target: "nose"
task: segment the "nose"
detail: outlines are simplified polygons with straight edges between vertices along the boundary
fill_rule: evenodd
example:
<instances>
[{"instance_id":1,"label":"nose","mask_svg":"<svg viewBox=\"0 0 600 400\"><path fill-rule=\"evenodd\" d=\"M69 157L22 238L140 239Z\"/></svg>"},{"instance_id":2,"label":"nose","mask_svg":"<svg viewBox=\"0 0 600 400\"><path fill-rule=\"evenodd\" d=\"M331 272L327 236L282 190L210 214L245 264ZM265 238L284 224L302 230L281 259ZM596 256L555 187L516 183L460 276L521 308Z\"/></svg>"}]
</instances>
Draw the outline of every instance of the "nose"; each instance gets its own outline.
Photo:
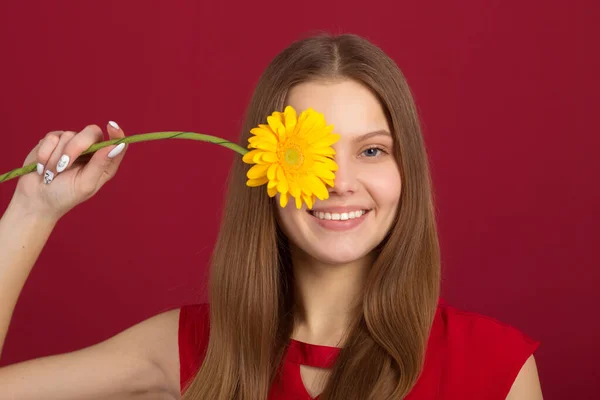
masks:
<instances>
[{"instance_id":1,"label":"nose","mask_svg":"<svg viewBox=\"0 0 600 400\"><path fill-rule=\"evenodd\" d=\"M350 195L356 192L358 188L358 183L356 167L351 161L338 156L341 155L338 153L335 160L338 165L338 170L335 172L334 187L329 189L329 194L335 194L339 196L345 196Z\"/></svg>"}]
</instances>

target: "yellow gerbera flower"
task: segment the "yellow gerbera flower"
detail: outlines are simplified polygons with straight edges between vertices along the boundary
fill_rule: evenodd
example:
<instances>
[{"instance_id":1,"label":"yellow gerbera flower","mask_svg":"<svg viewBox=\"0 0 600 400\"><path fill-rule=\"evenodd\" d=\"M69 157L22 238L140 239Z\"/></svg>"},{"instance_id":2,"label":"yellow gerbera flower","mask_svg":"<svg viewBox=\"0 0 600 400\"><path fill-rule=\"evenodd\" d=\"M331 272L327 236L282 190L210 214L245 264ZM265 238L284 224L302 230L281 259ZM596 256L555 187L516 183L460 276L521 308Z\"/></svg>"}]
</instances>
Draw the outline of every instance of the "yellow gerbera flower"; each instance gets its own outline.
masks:
<instances>
[{"instance_id":1,"label":"yellow gerbera flower","mask_svg":"<svg viewBox=\"0 0 600 400\"><path fill-rule=\"evenodd\" d=\"M274 112L267 119L268 124L261 124L250 131L254 136L250 137L248 148L252 150L242 157L245 163L254 164L247 173L247 185L253 187L267 184L268 196L273 197L280 192L280 207L286 207L290 196L295 198L296 207L301 209L303 200L310 210L316 199L325 200L329 194L326 184L333 188L337 165L333 159L336 151L330 146L339 140L340 136L332 133L333 125L326 126L324 115L310 108L302 112L299 118L293 107L287 106L283 112Z\"/></svg>"}]
</instances>

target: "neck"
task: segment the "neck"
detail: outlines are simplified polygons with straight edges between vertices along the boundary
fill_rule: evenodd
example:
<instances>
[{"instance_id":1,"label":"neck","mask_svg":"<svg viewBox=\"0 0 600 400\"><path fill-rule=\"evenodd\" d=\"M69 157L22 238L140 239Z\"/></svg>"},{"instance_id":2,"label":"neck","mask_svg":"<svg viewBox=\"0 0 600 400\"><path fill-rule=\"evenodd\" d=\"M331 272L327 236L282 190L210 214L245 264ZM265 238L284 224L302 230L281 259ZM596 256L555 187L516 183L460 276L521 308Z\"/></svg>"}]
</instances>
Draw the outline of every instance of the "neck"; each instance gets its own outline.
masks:
<instances>
[{"instance_id":1,"label":"neck","mask_svg":"<svg viewBox=\"0 0 600 400\"><path fill-rule=\"evenodd\" d=\"M350 263L334 265L320 262L298 249L292 249L292 259L294 278L294 296L296 308L293 338L304 342L337 347L341 347L340 341L350 324L355 308L360 302L368 270L373 263L373 256L368 256Z\"/></svg>"}]
</instances>

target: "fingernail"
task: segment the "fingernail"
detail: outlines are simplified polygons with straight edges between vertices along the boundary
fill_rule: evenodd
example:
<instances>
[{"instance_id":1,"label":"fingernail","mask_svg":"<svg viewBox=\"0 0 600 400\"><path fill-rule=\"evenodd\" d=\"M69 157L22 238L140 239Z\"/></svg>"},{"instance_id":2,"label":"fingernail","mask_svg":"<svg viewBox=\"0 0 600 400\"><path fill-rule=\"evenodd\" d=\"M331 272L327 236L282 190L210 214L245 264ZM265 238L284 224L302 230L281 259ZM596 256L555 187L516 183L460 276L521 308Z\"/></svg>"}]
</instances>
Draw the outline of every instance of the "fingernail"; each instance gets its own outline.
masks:
<instances>
[{"instance_id":1,"label":"fingernail","mask_svg":"<svg viewBox=\"0 0 600 400\"><path fill-rule=\"evenodd\" d=\"M46 170L44 177L44 182L45 184L49 184L53 179L54 177L54 173L51 171L50 170Z\"/></svg>"},{"instance_id":2,"label":"fingernail","mask_svg":"<svg viewBox=\"0 0 600 400\"><path fill-rule=\"evenodd\" d=\"M41 176L43 174L44 170L44 165L40 163L37 163L37 173Z\"/></svg>"},{"instance_id":3,"label":"fingernail","mask_svg":"<svg viewBox=\"0 0 600 400\"><path fill-rule=\"evenodd\" d=\"M68 155L62 155L58 162L56 171L58 173L62 172L66 168L68 164L70 159Z\"/></svg>"},{"instance_id":4,"label":"fingernail","mask_svg":"<svg viewBox=\"0 0 600 400\"><path fill-rule=\"evenodd\" d=\"M114 128L118 130L119 129L120 129L119 125L115 122L113 121L109 121L109 124Z\"/></svg>"},{"instance_id":5,"label":"fingernail","mask_svg":"<svg viewBox=\"0 0 600 400\"><path fill-rule=\"evenodd\" d=\"M108 157L108 158L112 158L111 159L115 157L119 154L121 153L125 146L125 143L121 143L114 148L114 149L109 152Z\"/></svg>"}]
</instances>

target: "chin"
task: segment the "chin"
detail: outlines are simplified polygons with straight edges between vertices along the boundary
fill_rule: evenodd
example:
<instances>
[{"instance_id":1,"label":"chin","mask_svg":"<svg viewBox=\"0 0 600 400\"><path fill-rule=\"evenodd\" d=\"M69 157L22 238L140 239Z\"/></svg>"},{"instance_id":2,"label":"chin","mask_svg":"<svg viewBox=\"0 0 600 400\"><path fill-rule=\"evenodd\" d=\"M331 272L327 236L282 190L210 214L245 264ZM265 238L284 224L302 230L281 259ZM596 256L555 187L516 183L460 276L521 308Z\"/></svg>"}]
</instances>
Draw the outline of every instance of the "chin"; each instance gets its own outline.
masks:
<instances>
[{"instance_id":1,"label":"chin","mask_svg":"<svg viewBox=\"0 0 600 400\"><path fill-rule=\"evenodd\" d=\"M308 255L317 260L324 263L334 265L341 265L353 263L366 257L371 252L367 249L362 249L355 246L339 246L333 245L331 246L319 246L319 248L308 248L304 250Z\"/></svg>"}]
</instances>

